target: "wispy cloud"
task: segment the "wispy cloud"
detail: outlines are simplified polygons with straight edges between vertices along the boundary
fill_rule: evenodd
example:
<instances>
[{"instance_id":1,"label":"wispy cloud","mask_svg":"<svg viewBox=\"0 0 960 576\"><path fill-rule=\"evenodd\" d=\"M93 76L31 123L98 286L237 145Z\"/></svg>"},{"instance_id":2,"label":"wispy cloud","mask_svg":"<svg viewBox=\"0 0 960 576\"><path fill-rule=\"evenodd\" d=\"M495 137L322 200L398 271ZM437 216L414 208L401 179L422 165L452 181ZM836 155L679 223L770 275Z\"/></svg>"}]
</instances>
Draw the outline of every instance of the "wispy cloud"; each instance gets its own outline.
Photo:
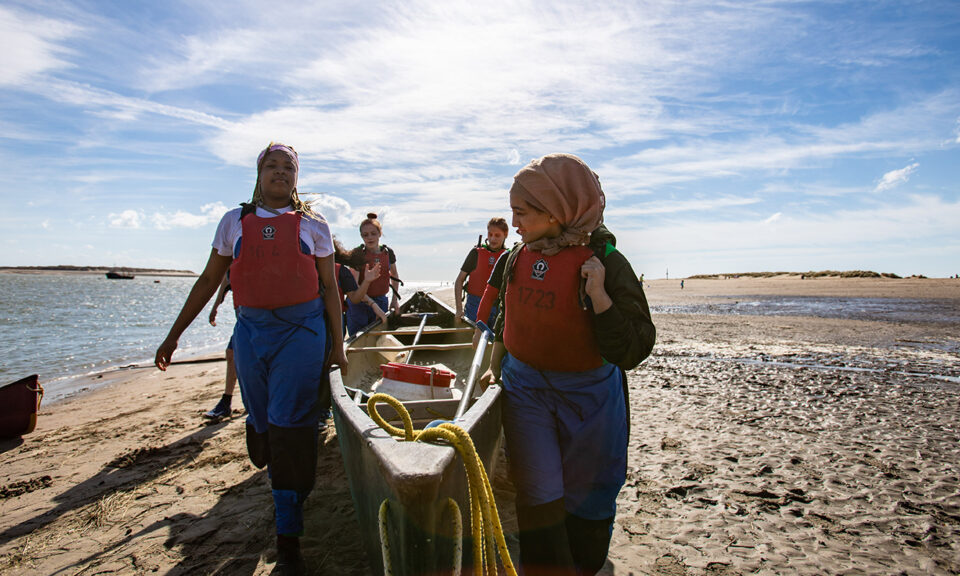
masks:
<instances>
[{"instance_id":1,"label":"wispy cloud","mask_svg":"<svg viewBox=\"0 0 960 576\"><path fill-rule=\"evenodd\" d=\"M887 191L907 182L912 174L916 172L917 168L919 167L919 163L913 163L901 169L891 171L884 174L876 186L875 191L880 192Z\"/></svg>"},{"instance_id":2,"label":"wispy cloud","mask_svg":"<svg viewBox=\"0 0 960 576\"><path fill-rule=\"evenodd\" d=\"M606 216L612 218L619 218L633 216L663 214L672 214L694 212L710 212L723 208L740 207L758 203L760 199L756 198L719 197L721 198L704 198L676 201L655 200L630 206L619 207L615 205L609 205L605 212Z\"/></svg>"},{"instance_id":3,"label":"wispy cloud","mask_svg":"<svg viewBox=\"0 0 960 576\"><path fill-rule=\"evenodd\" d=\"M108 223L111 228L132 229L136 229L140 228L144 217L141 213L135 210L129 209L118 213L110 213L108 216Z\"/></svg>"},{"instance_id":4,"label":"wispy cloud","mask_svg":"<svg viewBox=\"0 0 960 576\"><path fill-rule=\"evenodd\" d=\"M63 45L63 41L75 35L78 31L77 27L67 22L46 17L0 5L0 37L3 37L3 50L0 50L0 86L17 86L42 73L68 67L68 63L64 57L68 51Z\"/></svg>"},{"instance_id":5,"label":"wispy cloud","mask_svg":"<svg viewBox=\"0 0 960 576\"><path fill-rule=\"evenodd\" d=\"M772 227L761 221L738 218L722 220L700 218L648 226L637 225L632 231L620 228L618 232L618 248L641 267L658 270L668 265L679 274L782 270L828 269L838 266L868 267L872 269L913 273L924 267L934 265L956 249L955 227L960 215L960 200L948 201L932 196L911 196L902 203L891 203L864 210L843 210L827 214L800 214L780 217Z\"/></svg>"},{"instance_id":6,"label":"wispy cloud","mask_svg":"<svg viewBox=\"0 0 960 576\"><path fill-rule=\"evenodd\" d=\"M168 230L178 228L199 228L209 224L218 222L228 210L224 204L217 202L218 203L206 204L200 207L200 212L195 214L180 210L173 213L156 213L151 217L154 227L159 230Z\"/></svg>"},{"instance_id":7,"label":"wispy cloud","mask_svg":"<svg viewBox=\"0 0 960 576\"><path fill-rule=\"evenodd\" d=\"M12 168L0 173L0 186L21 191L25 184L49 204L28 207L39 230L40 210L55 201L45 192L56 185L63 210L119 230L170 231L205 245L222 207L250 197L254 156L270 139L290 142L301 152L301 190L349 241L367 210L382 214L390 243L430 266L455 268L462 256L456 246L491 216L507 216L506 190L519 165L545 153L561 151L579 154L599 173L610 201L606 218L629 236L639 229L702 242L688 249L712 251L719 244L706 233L731 234L731 245L742 229L786 239L782 251L803 250L810 238L795 231L822 221L843 230L895 196L902 204L920 164L943 206L918 200L907 204L950 211L958 192L941 177L940 163L957 155L960 95L950 49L959 17L949 4L932 3L907 14L884 2L857 6L772 0L730 3L616 0L589 6L570 0L496 3L378 0L368 3L323 3L290 11L265 11L257 0L181 5L130 3L106 9L67 0L56 5L19 3L0 8L0 33L10 48L0 56L0 160ZM13 161L25 154L46 169L41 176Z\"/></svg>"}]
</instances>

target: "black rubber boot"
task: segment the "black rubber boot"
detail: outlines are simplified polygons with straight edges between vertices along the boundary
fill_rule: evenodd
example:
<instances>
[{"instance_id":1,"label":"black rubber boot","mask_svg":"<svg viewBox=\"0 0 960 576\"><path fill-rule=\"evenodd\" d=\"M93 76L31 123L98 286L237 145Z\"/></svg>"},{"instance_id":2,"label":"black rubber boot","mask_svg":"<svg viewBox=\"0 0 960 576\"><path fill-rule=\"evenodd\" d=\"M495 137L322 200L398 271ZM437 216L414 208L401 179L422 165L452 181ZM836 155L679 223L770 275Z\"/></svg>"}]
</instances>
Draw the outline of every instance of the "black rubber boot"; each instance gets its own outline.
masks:
<instances>
[{"instance_id":1,"label":"black rubber boot","mask_svg":"<svg viewBox=\"0 0 960 576\"><path fill-rule=\"evenodd\" d=\"M519 528L520 563L523 576L575 576L576 574L565 522L566 513L564 507L563 500L559 499L546 504L535 506L517 506L517 516Z\"/></svg>"},{"instance_id":2,"label":"black rubber boot","mask_svg":"<svg viewBox=\"0 0 960 576\"><path fill-rule=\"evenodd\" d=\"M270 459L271 485L274 490L294 490L302 493L305 498L314 487L318 455L318 446L317 431L315 427L306 427L292 428L275 426L271 424L268 428L268 439Z\"/></svg>"},{"instance_id":3,"label":"black rubber boot","mask_svg":"<svg viewBox=\"0 0 960 576\"><path fill-rule=\"evenodd\" d=\"M249 458L256 468L262 468L268 464L270 460L270 450L268 433L257 433L254 428L250 423L246 423L246 442Z\"/></svg>"},{"instance_id":4,"label":"black rubber boot","mask_svg":"<svg viewBox=\"0 0 960 576\"><path fill-rule=\"evenodd\" d=\"M601 569L606 561L612 532L613 517L600 520L590 520L568 514L565 522L574 563L580 576L593 576Z\"/></svg>"},{"instance_id":5,"label":"black rubber boot","mask_svg":"<svg viewBox=\"0 0 960 576\"><path fill-rule=\"evenodd\" d=\"M289 536L277 535L277 562L271 574L273 576L304 576L307 574L306 565L301 552L300 547L299 538Z\"/></svg>"}]
</instances>

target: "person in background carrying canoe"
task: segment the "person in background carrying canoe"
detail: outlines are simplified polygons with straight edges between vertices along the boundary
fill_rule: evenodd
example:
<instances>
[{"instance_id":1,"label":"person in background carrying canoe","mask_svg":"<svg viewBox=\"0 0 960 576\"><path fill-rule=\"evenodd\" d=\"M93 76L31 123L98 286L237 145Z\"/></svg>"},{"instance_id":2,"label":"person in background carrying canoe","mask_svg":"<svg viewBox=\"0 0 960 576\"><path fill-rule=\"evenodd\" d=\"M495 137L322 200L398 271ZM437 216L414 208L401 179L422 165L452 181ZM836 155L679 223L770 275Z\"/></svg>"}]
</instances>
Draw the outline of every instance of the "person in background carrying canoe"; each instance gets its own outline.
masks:
<instances>
[{"instance_id":1,"label":"person in background carrying canoe","mask_svg":"<svg viewBox=\"0 0 960 576\"><path fill-rule=\"evenodd\" d=\"M317 461L318 402L326 359L327 311L331 338L331 360L345 371L347 367L342 335L340 302L336 282L331 234L326 220L299 199L296 187L299 168L298 157L293 147L272 143L257 157L257 181L251 203L225 213L219 224L210 257L165 340L156 351L155 363L162 371L168 367L178 339L211 297L229 266L238 317L234 332L234 356L247 417L246 428L248 454L256 467L268 466L273 492L278 555L274 574L306 574L299 541L304 528L303 505L314 484Z\"/></svg>"},{"instance_id":2,"label":"person in background carrying canoe","mask_svg":"<svg viewBox=\"0 0 960 576\"><path fill-rule=\"evenodd\" d=\"M514 225L523 241L496 263L478 313L482 316L496 298L501 303L490 369L482 378L484 385L503 379L503 425L515 488L521 564L526 575L594 575L606 561L619 491L625 481L628 432L625 373L651 354L656 332L641 285L626 258L614 248L615 238L602 224L605 199L597 175L578 157L566 154L552 154L532 162L517 173L509 195Z\"/></svg>"},{"instance_id":3,"label":"person in background carrying canoe","mask_svg":"<svg viewBox=\"0 0 960 576\"><path fill-rule=\"evenodd\" d=\"M396 314L399 309L398 293L400 282L397 270L395 253L388 246L379 244L382 233L382 226L375 213L368 213L366 218L360 223L359 230L363 243L352 251L353 268L359 272L359 283L364 283L367 267L379 264L379 276L368 286L367 295L373 300L373 304L363 303L349 306L347 312L348 332L353 335L372 322L377 316L371 307L375 305L385 312L388 308L387 292L392 292L389 308Z\"/></svg>"},{"instance_id":4,"label":"person in background carrying canoe","mask_svg":"<svg viewBox=\"0 0 960 576\"><path fill-rule=\"evenodd\" d=\"M477 310L490 274L499 256L505 251L504 244L509 231L506 219L495 217L488 222L486 243L478 245L470 250L462 266L455 282L454 291L456 310L456 316L458 320L465 315L470 321L477 322ZM487 317L480 318L489 325L492 324L497 312L495 307ZM464 281L468 277L466 303L464 308L462 296Z\"/></svg>"}]
</instances>

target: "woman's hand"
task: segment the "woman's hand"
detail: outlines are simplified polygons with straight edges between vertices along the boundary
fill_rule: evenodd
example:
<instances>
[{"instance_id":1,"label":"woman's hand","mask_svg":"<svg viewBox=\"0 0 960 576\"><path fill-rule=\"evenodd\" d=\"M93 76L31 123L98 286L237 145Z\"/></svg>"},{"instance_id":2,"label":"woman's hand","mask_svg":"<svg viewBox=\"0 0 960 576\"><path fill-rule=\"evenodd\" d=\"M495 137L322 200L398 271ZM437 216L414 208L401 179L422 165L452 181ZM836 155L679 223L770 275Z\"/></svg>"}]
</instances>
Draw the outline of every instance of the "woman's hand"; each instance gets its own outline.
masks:
<instances>
[{"instance_id":1,"label":"woman's hand","mask_svg":"<svg viewBox=\"0 0 960 576\"><path fill-rule=\"evenodd\" d=\"M161 371L165 371L171 362L172 355L178 344L178 340L171 340L168 338L163 341L156 351L155 360L155 364Z\"/></svg>"},{"instance_id":2,"label":"woman's hand","mask_svg":"<svg viewBox=\"0 0 960 576\"><path fill-rule=\"evenodd\" d=\"M386 314L375 302L371 302L370 305L374 313L379 320L385 325L387 324L388 320Z\"/></svg>"},{"instance_id":3,"label":"woman's hand","mask_svg":"<svg viewBox=\"0 0 960 576\"><path fill-rule=\"evenodd\" d=\"M379 261L375 261L374 263L367 264L365 269L364 278L365 281L368 280L371 282L379 278L381 274L381 265Z\"/></svg>"},{"instance_id":4,"label":"woman's hand","mask_svg":"<svg viewBox=\"0 0 960 576\"><path fill-rule=\"evenodd\" d=\"M489 369L485 372L478 378L477 383L480 387L481 391L486 390L487 387L498 382L500 378L498 374L495 375L492 369Z\"/></svg>"},{"instance_id":5,"label":"woman's hand","mask_svg":"<svg viewBox=\"0 0 960 576\"><path fill-rule=\"evenodd\" d=\"M346 374L348 370L348 361L343 345L339 346L334 346L331 352L331 357L330 361L331 365L335 365L339 366L341 373Z\"/></svg>"},{"instance_id":6,"label":"woman's hand","mask_svg":"<svg viewBox=\"0 0 960 576\"><path fill-rule=\"evenodd\" d=\"M216 318L218 310L218 306L214 306L211 310L209 316L209 321L210 325L215 326L216 326Z\"/></svg>"},{"instance_id":7,"label":"woman's hand","mask_svg":"<svg viewBox=\"0 0 960 576\"><path fill-rule=\"evenodd\" d=\"M592 301L593 308L595 313L599 314L609 309L612 305L612 301L606 291L604 286L605 278L605 268L596 256L591 256L581 267L581 277L586 279L585 287L585 291Z\"/></svg>"}]
</instances>

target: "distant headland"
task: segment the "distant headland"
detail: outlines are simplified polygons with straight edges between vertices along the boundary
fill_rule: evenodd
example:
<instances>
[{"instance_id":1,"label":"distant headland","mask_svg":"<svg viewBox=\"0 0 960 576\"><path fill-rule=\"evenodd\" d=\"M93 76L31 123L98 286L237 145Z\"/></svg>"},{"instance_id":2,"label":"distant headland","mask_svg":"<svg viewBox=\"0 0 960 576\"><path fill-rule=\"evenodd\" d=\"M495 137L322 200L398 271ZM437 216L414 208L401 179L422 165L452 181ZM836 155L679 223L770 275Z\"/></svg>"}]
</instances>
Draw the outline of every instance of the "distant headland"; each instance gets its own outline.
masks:
<instances>
[{"instance_id":1,"label":"distant headland","mask_svg":"<svg viewBox=\"0 0 960 576\"><path fill-rule=\"evenodd\" d=\"M106 266L90 266L58 265L56 266L22 266L10 267L0 266L0 273L43 274L55 274L59 273L74 274L104 274L111 271L123 271L124 273L148 276L197 276L197 274L190 270L157 269L149 268Z\"/></svg>"},{"instance_id":2,"label":"distant headland","mask_svg":"<svg viewBox=\"0 0 960 576\"><path fill-rule=\"evenodd\" d=\"M780 276L796 276L808 278L827 277L850 278L882 278L901 279L902 277L893 273L880 273L872 271L857 270L847 271L840 271L827 270L823 271L791 272L780 271L781 272L754 272L719 274L701 274L690 276L689 279L713 279L736 278L770 278ZM921 275L914 275L913 278L926 278Z\"/></svg>"}]
</instances>

